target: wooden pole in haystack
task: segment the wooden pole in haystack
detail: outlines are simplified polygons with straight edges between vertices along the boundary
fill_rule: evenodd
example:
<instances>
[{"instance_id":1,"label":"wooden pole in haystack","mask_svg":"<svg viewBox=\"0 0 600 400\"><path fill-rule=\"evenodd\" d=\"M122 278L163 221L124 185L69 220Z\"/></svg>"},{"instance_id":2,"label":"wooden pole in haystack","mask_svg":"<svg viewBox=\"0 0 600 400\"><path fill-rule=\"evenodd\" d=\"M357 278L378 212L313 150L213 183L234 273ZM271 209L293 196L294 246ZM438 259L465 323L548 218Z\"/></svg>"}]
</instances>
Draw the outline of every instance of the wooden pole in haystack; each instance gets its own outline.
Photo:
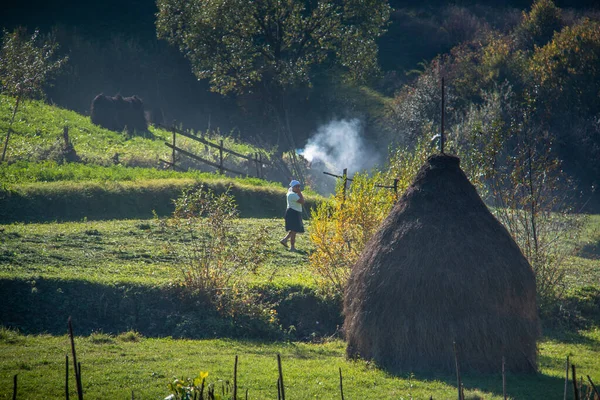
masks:
<instances>
[{"instance_id":1,"label":"wooden pole in haystack","mask_svg":"<svg viewBox=\"0 0 600 400\"><path fill-rule=\"evenodd\" d=\"M572 365L572 379L574 391L574 400L579 400L579 391L577 386L576 371L576 367L573 363Z\"/></svg>"},{"instance_id":2,"label":"wooden pole in haystack","mask_svg":"<svg viewBox=\"0 0 600 400\"><path fill-rule=\"evenodd\" d=\"M566 370L564 388L564 393L563 400L566 400L567 398L568 379L569 375L569 356L567 356L566 361Z\"/></svg>"},{"instance_id":3,"label":"wooden pole in haystack","mask_svg":"<svg viewBox=\"0 0 600 400\"><path fill-rule=\"evenodd\" d=\"M81 381L80 370L80 366L78 369L78 363L76 357L76 352L75 348L71 316L68 319L68 330L72 352L75 375L78 400L83 400L83 394Z\"/></svg>"},{"instance_id":4,"label":"wooden pole in haystack","mask_svg":"<svg viewBox=\"0 0 600 400\"><path fill-rule=\"evenodd\" d=\"M278 354L277 357L278 365L279 377L281 396L281 400L285 400L285 394L283 377L281 359L280 354Z\"/></svg>"},{"instance_id":5,"label":"wooden pole in haystack","mask_svg":"<svg viewBox=\"0 0 600 400\"><path fill-rule=\"evenodd\" d=\"M235 358L234 368L233 387L233 400L237 400L237 377L238 359L238 355L236 355Z\"/></svg>"},{"instance_id":6,"label":"wooden pole in haystack","mask_svg":"<svg viewBox=\"0 0 600 400\"><path fill-rule=\"evenodd\" d=\"M340 384L341 400L344 400L343 384L343 380L341 367L339 367L339 374Z\"/></svg>"}]
</instances>

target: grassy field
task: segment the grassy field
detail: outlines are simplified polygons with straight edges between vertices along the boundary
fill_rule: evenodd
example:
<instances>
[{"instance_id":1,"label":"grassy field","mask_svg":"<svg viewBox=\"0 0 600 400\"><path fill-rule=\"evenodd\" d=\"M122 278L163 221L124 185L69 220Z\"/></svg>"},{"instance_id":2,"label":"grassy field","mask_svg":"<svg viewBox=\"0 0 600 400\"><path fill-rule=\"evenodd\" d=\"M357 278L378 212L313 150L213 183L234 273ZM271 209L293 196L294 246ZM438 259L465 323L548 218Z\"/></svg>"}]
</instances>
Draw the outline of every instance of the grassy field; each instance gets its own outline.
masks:
<instances>
[{"instance_id":1,"label":"grassy field","mask_svg":"<svg viewBox=\"0 0 600 400\"><path fill-rule=\"evenodd\" d=\"M109 334L97 332L77 337L77 343L87 399L124 398L134 392L137 398L163 398L169 394L167 384L174 377L194 377L201 371L209 371L209 381L231 380L234 355L240 355L239 380L242 393L248 388L250 399L276 399L276 354L282 354L288 397L296 399L338 399L338 367L343 369L345 398L399 399L420 398L454 398L455 376L415 376L408 373L394 377L368 363L347 361L344 357L344 343L338 339L320 340L313 343L286 341L255 341L228 339L189 340L166 337L146 337L123 330ZM154 288L167 287L180 278L181 272L167 244L188 240L186 232L168 236L162 229L160 220L139 220L126 220L4 225L0 227L0 281L19 280L31 285L29 291L36 291L40 281L55 280L61 292L71 283L80 281L83 285L118 289L125 286ZM5 329L0 332L0 398L10 398L13 374L18 374L21 398L63 398L64 355L69 351L67 338L55 329L52 335L37 333L26 335ZM544 338L539 344L540 375L532 376L508 376L508 393L512 398L523 399L533 398L562 399L564 380L564 358L569 355L581 374L588 375L596 382L600 381L600 331L594 326L579 330L544 330ZM268 260L250 280L250 285L259 288L298 288L315 289L315 281L308 267L308 257L312 248L305 234L299 240L300 253L290 254L276 241L283 233L281 219L248 219L237 219L235 226L239 236L250 238L260 227L269 231ZM569 260L568 281L571 289L599 284L600 262L598 255L600 216L591 216L575 256ZM503 392L499 375L465 375L466 398L500 399Z\"/></svg>"},{"instance_id":2,"label":"grassy field","mask_svg":"<svg viewBox=\"0 0 600 400\"><path fill-rule=\"evenodd\" d=\"M161 399L169 394L167 384L175 377L195 377L201 371L209 372L208 382L215 382L219 379L232 381L234 356L239 355L238 380L241 393L248 389L250 399L276 399L277 355L281 353L287 399L339 399L338 368L342 368L344 393L346 399L425 399L431 396L435 399L456 398L455 375L416 376L409 374L392 376L365 362L344 360L344 342L337 340L320 344L285 342L270 343L222 339L194 341L165 338L142 338L131 332L115 336L98 333L85 337L76 337L78 359L82 364L85 399L129 398L133 390L136 398ZM64 399L64 370L65 356L69 351L68 336L24 336L4 329L0 334L0 399L9 399L12 391L12 376L18 373L20 398L37 399ZM512 399L562 399L564 380L564 365L567 354L577 367L578 374L589 375L595 383L600 380L600 330L591 330L559 340L546 337L540 344L540 374L533 376L507 375L507 392ZM499 373L494 375L467 375L463 377L467 399L502 399L502 381ZM74 386L71 386L71 397L75 397Z\"/></svg>"},{"instance_id":3,"label":"grassy field","mask_svg":"<svg viewBox=\"0 0 600 400\"><path fill-rule=\"evenodd\" d=\"M35 224L13 224L0 227L0 278L21 278L28 279L37 277L86 280L97 283L126 282L149 285L161 285L180 278L181 271L175 264L175 259L167 244L189 239L189 234L183 231L176 237L163 231L159 220L122 220ZM269 233L269 241L266 249L268 260L253 278L251 283L262 284L269 282L279 286L314 286L314 280L307 268L308 256L312 248L306 235L299 236L299 253L289 253L278 241L285 234L282 219L265 219L245 218L236 220L235 226L241 238L248 238L261 228L266 228Z\"/></svg>"}]
</instances>

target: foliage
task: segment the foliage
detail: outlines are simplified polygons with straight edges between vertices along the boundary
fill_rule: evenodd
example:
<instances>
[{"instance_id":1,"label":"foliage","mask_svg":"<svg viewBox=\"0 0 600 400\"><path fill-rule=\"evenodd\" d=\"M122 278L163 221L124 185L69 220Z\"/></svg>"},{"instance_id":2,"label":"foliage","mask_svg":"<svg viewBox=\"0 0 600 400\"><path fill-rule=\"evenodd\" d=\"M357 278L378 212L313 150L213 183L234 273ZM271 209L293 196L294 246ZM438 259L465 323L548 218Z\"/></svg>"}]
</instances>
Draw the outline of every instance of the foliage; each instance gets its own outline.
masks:
<instances>
[{"instance_id":1,"label":"foliage","mask_svg":"<svg viewBox=\"0 0 600 400\"><path fill-rule=\"evenodd\" d=\"M600 102L598 94L600 90L600 22L586 19L574 26L565 28L559 33L555 35L554 39L543 47L536 50L530 62L530 68L533 72L535 83L540 86L541 95L548 98L548 104L553 106L549 112L560 107L566 110L575 109L580 113L596 114L600 112Z\"/></svg>"},{"instance_id":2,"label":"foliage","mask_svg":"<svg viewBox=\"0 0 600 400\"><path fill-rule=\"evenodd\" d=\"M338 183L334 197L319 204L313 215L309 237L316 249L310 256L310 262L311 268L319 279L320 286L326 291L338 295L342 294L349 274L350 268L357 260L367 242L375 232L381 222L387 215L394 201L394 192L389 189L376 187L379 185L390 186L390 182L385 180L384 174L377 173L370 177L366 174L357 173L353 177L349 188L345 189L342 180Z\"/></svg>"},{"instance_id":3,"label":"foliage","mask_svg":"<svg viewBox=\"0 0 600 400\"><path fill-rule=\"evenodd\" d=\"M479 106L472 106L463 122L454 128L449 147L460 156L463 168L480 193L490 204L495 215L511 234L532 266L536 275L538 299L541 307L545 309L563 294L565 287L566 259L573 254L574 248L563 244L567 242L575 242L583 225L583 218L575 215L573 207L574 185L562 170L562 164L553 151L554 144L550 136L539 131L539 127L534 125L529 115L518 115L522 108L515 104L514 93L509 85L504 85L493 92L481 94L485 102Z\"/></svg>"},{"instance_id":4,"label":"foliage","mask_svg":"<svg viewBox=\"0 0 600 400\"><path fill-rule=\"evenodd\" d=\"M378 0L360 1L355 0L306 2L296 0L251 2L238 0L185 1L179 0L158 0L157 29L158 36L178 46L191 62L193 71L199 79L210 79L212 89L222 94L247 91L260 82L282 88L311 83L311 70L314 66L335 60L345 68L354 78L365 79L376 67L377 46L375 42L388 18L390 10L387 2Z\"/></svg>"},{"instance_id":5,"label":"foliage","mask_svg":"<svg viewBox=\"0 0 600 400\"><path fill-rule=\"evenodd\" d=\"M172 250L182 268L183 278L182 284L187 288L205 294L211 303L215 305L219 311L232 316L248 310L253 310L260 313L265 312L270 315L271 322L275 322L275 315L255 302L245 287L247 274L256 274L258 269L266 260L265 246L268 235L265 229L258 229L251 238L244 240L235 233L234 220L238 215L234 197L228 192L217 194L202 185L198 188L185 191L175 202L175 210L168 227L176 231L187 231L190 240L184 242L172 243Z\"/></svg>"},{"instance_id":6,"label":"foliage","mask_svg":"<svg viewBox=\"0 0 600 400\"><path fill-rule=\"evenodd\" d=\"M531 49L535 46L539 47L543 46L551 40L555 32L559 32L563 26L561 11L552 0L536 0L533 4L529 13L523 12L522 22L516 31L516 34L524 46Z\"/></svg>"},{"instance_id":7,"label":"foliage","mask_svg":"<svg viewBox=\"0 0 600 400\"><path fill-rule=\"evenodd\" d=\"M19 28L11 32L3 30L2 47L0 54L0 85L2 93L21 98L29 98L43 94L43 87L47 80L59 70L67 60L67 57L54 60L58 45L53 40L42 40L38 29L29 38L24 28Z\"/></svg>"},{"instance_id":8,"label":"foliage","mask_svg":"<svg viewBox=\"0 0 600 400\"><path fill-rule=\"evenodd\" d=\"M24 99L40 95L47 80L60 69L67 59L66 57L57 60L53 60L58 45L50 40L41 41L37 29L28 40L25 31L22 27L10 33L3 29L2 42L0 52L0 92L10 95L15 97L15 103L12 107L12 116L8 128L0 162L4 161L13 124L21 102Z\"/></svg>"},{"instance_id":9,"label":"foliage","mask_svg":"<svg viewBox=\"0 0 600 400\"><path fill-rule=\"evenodd\" d=\"M229 381L218 380L217 382L212 382L205 385L208 372L200 371L197 377L193 379L189 378L181 379L175 378L168 386L172 393L171 395L165 398L165 400L202 400L206 399L215 400L233 399L233 388Z\"/></svg>"}]
</instances>

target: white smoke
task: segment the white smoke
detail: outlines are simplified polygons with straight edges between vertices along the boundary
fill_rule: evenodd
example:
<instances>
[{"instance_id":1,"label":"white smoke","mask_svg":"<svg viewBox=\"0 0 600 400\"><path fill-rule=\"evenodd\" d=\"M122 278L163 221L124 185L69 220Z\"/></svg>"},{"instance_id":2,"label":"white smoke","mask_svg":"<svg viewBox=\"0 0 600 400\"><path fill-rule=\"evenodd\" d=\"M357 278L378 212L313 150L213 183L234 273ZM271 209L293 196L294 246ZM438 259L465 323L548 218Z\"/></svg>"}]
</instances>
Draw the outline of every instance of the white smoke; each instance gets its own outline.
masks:
<instances>
[{"instance_id":1,"label":"white smoke","mask_svg":"<svg viewBox=\"0 0 600 400\"><path fill-rule=\"evenodd\" d=\"M369 170L379 164L380 158L377 152L368 146L362 135L363 131L361 122L357 119L343 119L332 121L318 128L316 133L310 138L304 148L298 151L311 165L313 179L324 184L314 189L321 191L332 192L335 185L335 179L330 177L321 180L323 170L338 175L342 174L343 169L347 168L350 178L354 173L364 170Z\"/></svg>"}]
</instances>

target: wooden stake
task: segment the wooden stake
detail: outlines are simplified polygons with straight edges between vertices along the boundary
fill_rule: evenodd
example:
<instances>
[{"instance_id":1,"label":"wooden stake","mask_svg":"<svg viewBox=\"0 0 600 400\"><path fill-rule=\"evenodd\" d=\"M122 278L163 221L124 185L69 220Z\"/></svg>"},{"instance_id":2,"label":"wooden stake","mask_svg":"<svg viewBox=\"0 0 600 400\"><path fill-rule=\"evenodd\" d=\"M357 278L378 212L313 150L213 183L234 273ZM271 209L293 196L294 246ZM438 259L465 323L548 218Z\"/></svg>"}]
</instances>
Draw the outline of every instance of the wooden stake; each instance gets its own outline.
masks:
<instances>
[{"instance_id":1,"label":"wooden stake","mask_svg":"<svg viewBox=\"0 0 600 400\"><path fill-rule=\"evenodd\" d=\"M346 193L347 187L348 178L347 177L347 168L343 169L343 176L342 174L343 180L343 202L345 202Z\"/></svg>"},{"instance_id":2,"label":"wooden stake","mask_svg":"<svg viewBox=\"0 0 600 400\"><path fill-rule=\"evenodd\" d=\"M579 400L579 393L577 385L576 372L576 367L573 363L572 365L572 379L574 391L574 400Z\"/></svg>"},{"instance_id":3,"label":"wooden stake","mask_svg":"<svg viewBox=\"0 0 600 400\"><path fill-rule=\"evenodd\" d=\"M219 168L220 174L222 174L224 173L223 166L223 141L221 138L219 148Z\"/></svg>"},{"instance_id":4,"label":"wooden stake","mask_svg":"<svg viewBox=\"0 0 600 400\"><path fill-rule=\"evenodd\" d=\"M589 381L594 392L596 396L600 399L600 394L594 383L590 377L591 376L587 375L588 381Z\"/></svg>"},{"instance_id":5,"label":"wooden stake","mask_svg":"<svg viewBox=\"0 0 600 400\"><path fill-rule=\"evenodd\" d=\"M69 384L68 386L69 378L69 363L68 354L66 354L65 359L66 359L65 366L66 367L65 372L65 399L68 400L69 400Z\"/></svg>"},{"instance_id":6,"label":"wooden stake","mask_svg":"<svg viewBox=\"0 0 600 400\"><path fill-rule=\"evenodd\" d=\"M281 385L279 377L277 380L277 399L280 400L281 400Z\"/></svg>"},{"instance_id":7,"label":"wooden stake","mask_svg":"<svg viewBox=\"0 0 600 400\"><path fill-rule=\"evenodd\" d=\"M567 398L568 376L569 378L569 356L567 356L566 361L566 371L564 387L564 393L563 400L566 400Z\"/></svg>"},{"instance_id":8,"label":"wooden stake","mask_svg":"<svg viewBox=\"0 0 600 400\"><path fill-rule=\"evenodd\" d=\"M17 398L17 374L15 374L13 378L13 400L16 400Z\"/></svg>"},{"instance_id":9,"label":"wooden stake","mask_svg":"<svg viewBox=\"0 0 600 400\"><path fill-rule=\"evenodd\" d=\"M344 400L343 384L343 380L341 367L339 367L339 374L340 384L341 400Z\"/></svg>"},{"instance_id":10,"label":"wooden stake","mask_svg":"<svg viewBox=\"0 0 600 400\"><path fill-rule=\"evenodd\" d=\"M245 400L248 400L248 389L246 389L245 396Z\"/></svg>"},{"instance_id":11,"label":"wooden stake","mask_svg":"<svg viewBox=\"0 0 600 400\"><path fill-rule=\"evenodd\" d=\"M176 145L176 133L175 129L173 129L172 134L172 155L171 164L173 168L174 169L175 169L176 155L176 149L175 151Z\"/></svg>"},{"instance_id":12,"label":"wooden stake","mask_svg":"<svg viewBox=\"0 0 600 400\"><path fill-rule=\"evenodd\" d=\"M69 317L68 322L68 330L71 346L76 383L77 392L78 400L83 400L83 394L80 374L80 370L78 367L76 356L76 352L75 348L71 317Z\"/></svg>"},{"instance_id":13,"label":"wooden stake","mask_svg":"<svg viewBox=\"0 0 600 400\"><path fill-rule=\"evenodd\" d=\"M234 368L233 387L233 400L237 400L237 375L238 359L238 355L236 355L235 358Z\"/></svg>"},{"instance_id":14,"label":"wooden stake","mask_svg":"<svg viewBox=\"0 0 600 400\"><path fill-rule=\"evenodd\" d=\"M505 358L503 355L502 360L502 376L503 394L503 399L505 400L507 399L506 386L506 382L505 363Z\"/></svg>"},{"instance_id":15,"label":"wooden stake","mask_svg":"<svg viewBox=\"0 0 600 400\"><path fill-rule=\"evenodd\" d=\"M463 400L462 391L462 385L460 372L458 359L458 355L457 351L456 342L453 342L453 346L455 359L455 365L457 377L458 400Z\"/></svg>"},{"instance_id":16,"label":"wooden stake","mask_svg":"<svg viewBox=\"0 0 600 400\"><path fill-rule=\"evenodd\" d=\"M285 400L285 393L283 377L281 359L280 354L277 355L278 365L279 377L281 393L281 400Z\"/></svg>"}]
</instances>

